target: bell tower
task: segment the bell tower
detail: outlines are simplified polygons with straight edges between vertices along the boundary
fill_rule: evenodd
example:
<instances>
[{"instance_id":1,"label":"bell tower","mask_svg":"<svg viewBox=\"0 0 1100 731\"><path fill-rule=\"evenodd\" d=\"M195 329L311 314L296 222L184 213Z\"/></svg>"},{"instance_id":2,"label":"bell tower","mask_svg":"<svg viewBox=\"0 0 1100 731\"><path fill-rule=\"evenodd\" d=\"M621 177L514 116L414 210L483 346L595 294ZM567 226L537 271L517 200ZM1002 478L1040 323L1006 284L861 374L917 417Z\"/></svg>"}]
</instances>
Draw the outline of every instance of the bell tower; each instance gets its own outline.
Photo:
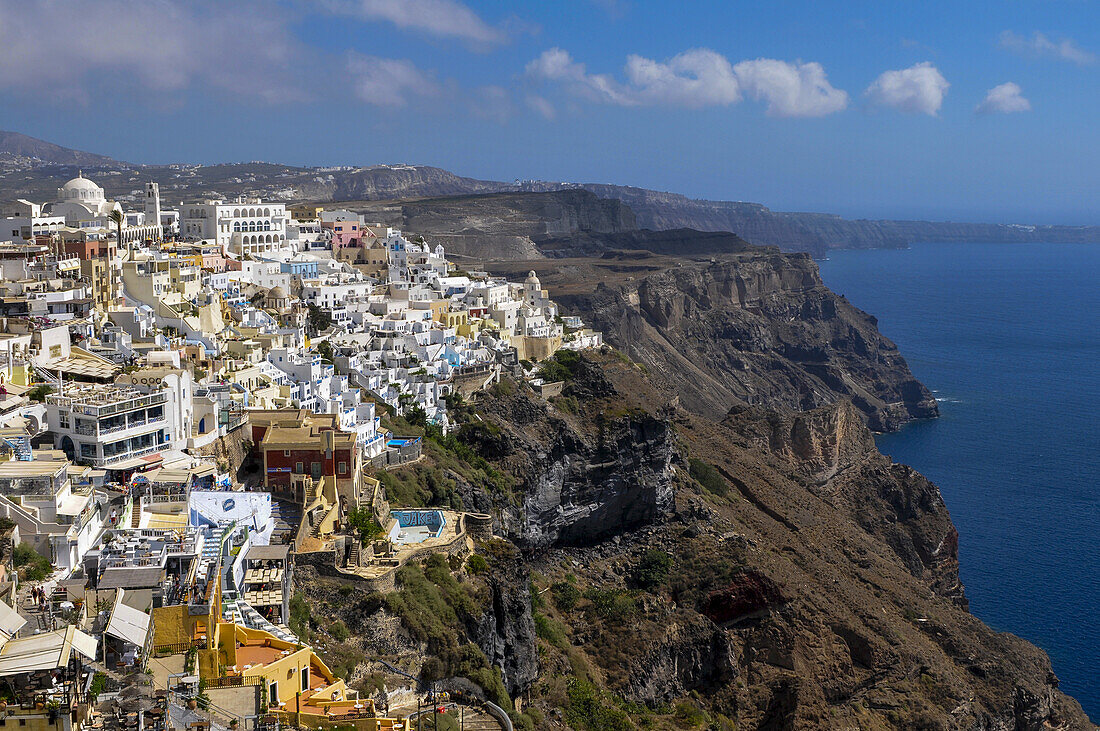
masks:
<instances>
[{"instance_id":1,"label":"bell tower","mask_svg":"<svg viewBox=\"0 0 1100 731\"><path fill-rule=\"evenodd\" d=\"M155 182L148 182L145 187L144 209L146 224L155 223L158 228L155 236L155 240L163 240L163 230L161 220L161 207L159 189L159 184Z\"/></svg>"}]
</instances>

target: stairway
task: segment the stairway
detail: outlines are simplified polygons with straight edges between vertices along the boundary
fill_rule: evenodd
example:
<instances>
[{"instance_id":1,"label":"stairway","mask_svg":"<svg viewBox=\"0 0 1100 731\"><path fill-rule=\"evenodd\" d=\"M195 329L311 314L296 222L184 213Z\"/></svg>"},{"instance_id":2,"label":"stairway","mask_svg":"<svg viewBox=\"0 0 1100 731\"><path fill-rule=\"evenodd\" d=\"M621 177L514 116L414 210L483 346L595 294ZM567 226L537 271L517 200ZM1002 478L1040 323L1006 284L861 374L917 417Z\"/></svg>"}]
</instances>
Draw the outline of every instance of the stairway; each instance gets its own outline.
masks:
<instances>
[{"instance_id":1,"label":"stairway","mask_svg":"<svg viewBox=\"0 0 1100 731\"><path fill-rule=\"evenodd\" d=\"M142 513L140 501L135 501L132 510L131 528L136 530L140 528L141 513Z\"/></svg>"},{"instance_id":2,"label":"stairway","mask_svg":"<svg viewBox=\"0 0 1100 731\"><path fill-rule=\"evenodd\" d=\"M462 717L464 731L502 731L502 727L499 721L495 718L481 711L470 708L465 708Z\"/></svg>"},{"instance_id":3,"label":"stairway","mask_svg":"<svg viewBox=\"0 0 1100 731\"><path fill-rule=\"evenodd\" d=\"M85 665L92 668L97 672L103 673L110 678L121 684L123 683L124 678L123 674L109 668L102 662L97 660L89 660L85 659L84 662Z\"/></svg>"},{"instance_id":4,"label":"stairway","mask_svg":"<svg viewBox=\"0 0 1100 731\"><path fill-rule=\"evenodd\" d=\"M360 566L361 543L357 540L353 541L348 561L348 565L357 567Z\"/></svg>"}]
</instances>

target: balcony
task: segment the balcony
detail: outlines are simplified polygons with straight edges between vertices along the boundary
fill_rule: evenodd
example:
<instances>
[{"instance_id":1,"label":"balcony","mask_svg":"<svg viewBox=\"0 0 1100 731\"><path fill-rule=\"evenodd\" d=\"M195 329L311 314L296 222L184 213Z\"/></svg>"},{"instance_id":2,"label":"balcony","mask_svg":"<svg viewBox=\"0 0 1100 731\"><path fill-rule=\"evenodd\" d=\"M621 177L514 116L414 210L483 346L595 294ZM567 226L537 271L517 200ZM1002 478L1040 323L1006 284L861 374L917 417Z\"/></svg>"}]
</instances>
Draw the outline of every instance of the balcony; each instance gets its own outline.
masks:
<instances>
[{"instance_id":1,"label":"balcony","mask_svg":"<svg viewBox=\"0 0 1100 731\"><path fill-rule=\"evenodd\" d=\"M94 460L94 466L99 467L103 467L118 463L128 459L131 459L162 451L167 451L170 447L170 443L166 443L154 445L141 449L122 453L103 458Z\"/></svg>"}]
</instances>

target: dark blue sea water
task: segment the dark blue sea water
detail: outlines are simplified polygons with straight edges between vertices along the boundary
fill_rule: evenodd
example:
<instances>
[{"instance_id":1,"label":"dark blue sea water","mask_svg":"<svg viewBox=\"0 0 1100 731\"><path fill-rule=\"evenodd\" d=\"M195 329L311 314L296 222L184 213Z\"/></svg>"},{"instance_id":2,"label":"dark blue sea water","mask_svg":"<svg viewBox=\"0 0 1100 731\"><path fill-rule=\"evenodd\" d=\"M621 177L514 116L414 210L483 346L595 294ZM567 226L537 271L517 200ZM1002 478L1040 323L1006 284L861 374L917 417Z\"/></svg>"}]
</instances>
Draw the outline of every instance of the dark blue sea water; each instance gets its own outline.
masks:
<instances>
[{"instance_id":1,"label":"dark blue sea water","mask_svg":"<svg viewBox=\"0 0 1100 731\"><path fill-rule=\"evenodd\" d=\"M939 485L960 533L961 573L973 613L997 630L1015 633L1047 650L1065 691L1078 699L1094 720L1100 720L1100 319L1100 245L1030 245L922 244L905 251L837 251L820 268L827 285L879 319L880 330L898 344L914 373L940 400L941 418L913 424L878 439L881 451L920 470Z\"/></svg>"}]
</instances>

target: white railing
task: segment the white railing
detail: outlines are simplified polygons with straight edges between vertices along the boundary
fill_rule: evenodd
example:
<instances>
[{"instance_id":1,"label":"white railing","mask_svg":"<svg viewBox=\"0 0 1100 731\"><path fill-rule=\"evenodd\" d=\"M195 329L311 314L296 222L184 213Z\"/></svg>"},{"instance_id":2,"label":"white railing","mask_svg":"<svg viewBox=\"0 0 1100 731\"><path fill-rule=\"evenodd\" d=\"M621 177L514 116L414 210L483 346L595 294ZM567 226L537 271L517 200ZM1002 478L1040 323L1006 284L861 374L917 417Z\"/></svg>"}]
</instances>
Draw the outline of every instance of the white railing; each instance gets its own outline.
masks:
<instances>
[{"instance_id":1,"label":"white railing","mask_svg":"<svg viewBox=\"0 0 1100 731\"><path fill-rule=\"evenodd\" d=\"M168 450L171 444L164 443L137 450L122 453L99 459L94 460L95 466L104 466L116 463L124 460L143 456L157 452Z\"/></svg>"}]
</instances>

